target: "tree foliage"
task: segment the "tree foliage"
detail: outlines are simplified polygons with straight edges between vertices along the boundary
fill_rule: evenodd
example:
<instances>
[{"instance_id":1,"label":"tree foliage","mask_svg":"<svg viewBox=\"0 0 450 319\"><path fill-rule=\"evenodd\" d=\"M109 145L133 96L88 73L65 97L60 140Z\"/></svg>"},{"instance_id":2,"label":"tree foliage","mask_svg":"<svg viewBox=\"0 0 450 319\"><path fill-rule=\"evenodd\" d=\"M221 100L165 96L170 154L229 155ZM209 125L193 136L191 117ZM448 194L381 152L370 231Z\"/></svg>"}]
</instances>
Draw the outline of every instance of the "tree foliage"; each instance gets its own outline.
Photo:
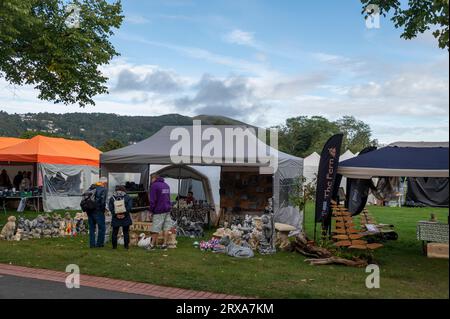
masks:
<instances>
[{"instance_id":1,"label":"tree foliage","mask_svg":"<svg viewBox=\"0 0 450 319\"><path fill-rule=\"evenodd\" d=\"M109 40L113 33L113 28L119 28L123 20L121 2L110 4L105 0L75 0L70 3L63 0L0 0L0 77L4 77L8 82L14 85L33 85L39 92L39 98L57 103L72 104L78 103L81 107L94 103L93 96L107 92L106 82L107 78L99 71L99 66L106 64L118 54ZM70 4L79 8L79 26L71 27L66 23L73 12L68 9Z\"/></svg>"},{"instance_id":2,"label":"tree foliage","mask_svg":"<svg viewBox=\"0 0 450 319\"><path fill-rule=\"evenodd\" d=\"M324 117L318 116L309 117L303 116L286 119L286 124L278 127L279 131L279 146L280 150L297 156L304 157L309 155L314 152L320 153L327 140L333 135L341 132L345 134L342 147L342 151L349 149L354 153L358 152L370 145L377 145L377 141L372 139L371 127L362 121L358 120L351 116L346 116L336 121L330 121Z\"/></svg>"},{"instance_id":3,"label":"tree foliage","mask_svg":"<svg viewBox=\"0 0 450 319\"><path fill-rule=\"evenodd\" d=\"M443 49L445 48L449 49L449 0L408 0L407 6L399 0L361 0L363 7L363 13L368 13L366 9L370 8L371 5L377 5L380 11L379 13L385 17L388 13L392 13L392 20L396 28L403 28L402 38L407 39L415 38L420 33L431 30L434 36L438 41L439 47Z\"/></svg>"},{"instance_id":4,"label":"tree foliage","mask_svg":"<svg viewBox=\"0 0 450 319\"><path fill-rule=\"evenodd\" d=\"M109 139L99 148L102 152L106 152L124 147L124 146L120 141L113 139Z\"/></svg>"},{"instance_id":5,"label":"tree foliage","mask_svg":"<svg viewBox=\"0 0 450 319\"><path fill-rule=\"evenodd\" d=\"M347 149L355 153L359 152L368 146L379 144L376 140L371 140L371 130L370 126L362 121L358 120L351 116L345 116L335 122L338 127L340 131L344 133L343 148L347 150Z\"/></svg>"},{"instance_id":6,"label":"tree foliage","mask_svg":"<svg viewBox=\"0 0 450 319\"><path fill-rule=\"evenodd\" d=\"M64 135L46 132L40 131L25 131L18 137L25 139L30 139L38 135L49 137L65 138L68 139L70 138Z\"/></svg>"},{"instance_id":7,"label":"tree foliage","mask_svg":"<svg viewBox=\"0 0 450 319\"><path fill-rule=\"evenodd\" d=\"M291 203L294 207L298 207L299 211L304 212L307 202L312 202L315 200L316 188L317 181L316 178L309 182L308 183L304 176L294 178L293 185L293 189L290 193L289 199Z\"/></svg>"},{"instance_id":8,"label":"tree foliage","mask_svg":"<svg viewBox=\"0 0 450 319\"><path fill-rule=\"evenodd\" d=\"M149 137L166 125L179 126L192 125L193 118L176 114L170 114L159 116L123 116L114 114L98 113L66 113L62 114L46 113L9 114L0 110L0 136L8 136L17 137L23 134L31 135L35 133L57 135L62 137L83 140L96 147L99 148L109 139L120 141L123 145L127 145L141 141ZM209 125L213 125L217 117L202 116L202 124ZM237 125L235 120L223 118L224 124L231 125Z\"/></svg>"}]
</instances>

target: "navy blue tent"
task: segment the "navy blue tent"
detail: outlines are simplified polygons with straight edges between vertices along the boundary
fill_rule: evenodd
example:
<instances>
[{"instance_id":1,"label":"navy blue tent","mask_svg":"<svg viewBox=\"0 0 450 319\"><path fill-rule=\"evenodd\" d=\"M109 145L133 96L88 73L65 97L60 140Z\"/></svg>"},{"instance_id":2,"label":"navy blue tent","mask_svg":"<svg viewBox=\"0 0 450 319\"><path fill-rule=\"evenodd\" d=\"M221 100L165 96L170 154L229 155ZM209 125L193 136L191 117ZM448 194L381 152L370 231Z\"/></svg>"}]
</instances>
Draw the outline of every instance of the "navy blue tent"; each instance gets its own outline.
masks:
<instances>
[{"instance_id":1,"label":"navy blue tent","mask_svg":"<svg viewBox=\"0 0 450 319\"><path fill-rule=\"evenodd\" d=\"M449 177L449 142L412 142L397 142L368 153L363 154L348 160L344 161L339 164L338 173L349 178L360 179L369 179L375 177Z\"/></svg>"}]
</instances>

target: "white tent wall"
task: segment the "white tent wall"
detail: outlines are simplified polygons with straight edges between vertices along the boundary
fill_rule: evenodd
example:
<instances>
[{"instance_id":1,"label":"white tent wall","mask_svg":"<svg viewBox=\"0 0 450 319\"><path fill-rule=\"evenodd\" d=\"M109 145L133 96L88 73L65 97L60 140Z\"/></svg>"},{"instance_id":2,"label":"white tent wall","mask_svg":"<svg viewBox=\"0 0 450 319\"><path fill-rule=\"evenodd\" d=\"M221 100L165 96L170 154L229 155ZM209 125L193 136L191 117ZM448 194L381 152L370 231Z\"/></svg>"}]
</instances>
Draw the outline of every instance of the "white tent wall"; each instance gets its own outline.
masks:
<instances>
[{"instance_id":1,"label":"white tent wall","mask_svg":"<svg viewBox=\"0 0 450 319\"><path fill-rule=\"evenodd\" d=\"M220 208L220 183L221 167L219 166L189 166L192 168L198 171L204 175L208 177L211 186L214 203L216 208L216 212L219 212ZM196 191L194 191L194 197L198 198L196 194Z\"/></svg>"},{"instance_id":2,"label":"white tent wall","mask_svg":"<svg viewBox=\"0 0 450 319\"><path fill-rule=\"evenodd\" d=\"M205 191L204 191L202 182L194 179L183 179L180 184L180 188L179 192L181 196L187 196L188 192L192 192L195 199L195 200L200 201L205 201L206 199Z\"/></svg>"},{"instance_id":3,"label":"white tent wall","mask_svg":"<svg viewBox=\"0 0 450 319\"><path fill-rule=\"evenodd\" d=\"M185 165L207 178L207 182L209 185L213 203L217 214L220 210L220 174L221 170L220 166L207 166ZM149 176L155 173L163 170L174 165L161 165L151 164L149 171ZM207 193L205 181L200 181L200 183L196 183L197 187L201 188L206 200L207 200ZM181 189L179 190L181 195L186 195L181 191L188 185L183 185L183 183L187 183L189 179L185 179L181 181ZM174 185L169 184L172 190L178 189L178 185L172 184ZM200 199L195 194L199 192L199 191L194 192L194 198Z\"/></svg>"},{"instance_id":4,"label":"white tent wall","mask_svg":"<svg viewBox=\"0 0 450 319\"><path fill-rule=\"evenodd\" d=\"M56 210L68 209L69 210L76 210L80 209L81 194L90 187L91 184L98 178L99 168L85 165L72 165L50 164L38 163L38 173L41 177L43 182L43 205L44 211L49 212Z\"/></svg>"},{"instance_id":5,"label":"white tent wall","mask_svg":"<svg viewBox=\"0 0 450 319\"><path fill-rule=\"evenodd\" d=\"M122 185L126 178L135 178L135 174L139 176L139 184L144 185L144 188L147 189L149 182L149 165L145 164L101 164L100 176L108 178L108 195L110 196L114 191L116 185ZM122 173L122 176L118 175Z\"/></svg>"},{"instance_id":6,"label":"white tent wall","mask_svg":"<svg viewBox=\"0 0 450 319\"><path fill-rule=\"evenodd\" d=\"M293 206L290 196L294 193L294 189L299 178L304 174L303 170L304 160L300 158L293 157L279 158L278 164L278 168L274 175L273 185L274 203L273 203L275 215L275 221L277 222L291 225L301 230L303 225L304 213L299 211L298 208Z\"/></svg>"},{"instance_id":7,"label":"white tent wall","mask_svg":"<svg viewBox=\"0 0 450 319\"><path fill-rule=\"evenodd\" d=\"M320 155L316 152L314 152L304 159L304 167L303 172L304 170L304 176L306 180L306 183L310 183L316 180L320 161ZM353 154L350 150L348 150L340 156L340 161L343 161L354 157L357 155ZM340 187L343 187L345 190L346 184L346 178L344 177L341 182Z\"/></svg>"},{"instance_id":8,"label":"white tent wall","mask_svg":"<svg viewBox=\"0 0 450 319\"><path fill-rule=\"evenodd\" d=\"M303 175L306 179L306 183L310 183L314 181L317 177L318 169L320 161L320 156L318 153L314 152L304 159L303 166L304 164L303 171Z\"/></svg>"}]
</instances>

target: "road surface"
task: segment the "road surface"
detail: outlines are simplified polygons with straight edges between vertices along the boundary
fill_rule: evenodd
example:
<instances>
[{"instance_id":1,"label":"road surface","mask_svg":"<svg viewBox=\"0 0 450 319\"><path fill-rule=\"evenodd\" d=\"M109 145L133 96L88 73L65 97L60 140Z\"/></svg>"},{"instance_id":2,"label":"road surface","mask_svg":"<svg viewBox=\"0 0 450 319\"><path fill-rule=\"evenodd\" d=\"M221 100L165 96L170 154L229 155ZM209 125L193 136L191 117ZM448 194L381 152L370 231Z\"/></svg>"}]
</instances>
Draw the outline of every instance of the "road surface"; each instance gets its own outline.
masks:
<instances>
[{"instance_id":1,"label":"road surface","mask_svg":"<svg viewBox=\"0 0 450 319\"><path fill-rule=\"evenodd\" d=\"M7 275L0 275L0 299L153 299L152 297L134 294L124 293L89 287L81 287L78 289L68 289L64 283L27 278L18 277Z\"/></svg>"}]
</instances>

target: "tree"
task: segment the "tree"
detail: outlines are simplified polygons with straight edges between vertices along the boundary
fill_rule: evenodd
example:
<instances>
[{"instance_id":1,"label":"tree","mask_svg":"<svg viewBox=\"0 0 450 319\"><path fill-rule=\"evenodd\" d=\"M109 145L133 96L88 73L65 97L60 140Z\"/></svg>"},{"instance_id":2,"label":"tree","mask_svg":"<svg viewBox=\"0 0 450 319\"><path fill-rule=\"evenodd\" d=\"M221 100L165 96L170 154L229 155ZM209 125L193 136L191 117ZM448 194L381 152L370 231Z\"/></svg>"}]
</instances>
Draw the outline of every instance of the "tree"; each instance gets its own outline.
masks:
<instances>
[{"instance_id":1,"label":"tree","mask_svg":"<svg viewBox=\"0 0 450 319\"><path fill-rule=\"evenodd\" d=\"M40 131L24 131L20 136L20 138L26 139L30 139L38 135L49 137L61 138L70 139L69 137L63 135L52 133Z\"/></svg>"},{"instance_id":2,"label":"tree","mask_svg":"<svg viewBox=\"0 0 450 319\"><path fill-rule=\"evenodd\" d=\"M118 54L108 39L113 35L113 28L119 28L123 20L121 2L110 4L105 0L75 0L69 4L64 0L0 0L0 77L4 77L9 83L16 85L33 85L39 92L39 98L57 103L72 104L78 103L81 107L94 103L93 96L107 92L106 82L107 78L99 71L99 66L106 64ZM72 24L68 23L73 17L78 18L79 23Z\"/></svg>"},{"instance_id":3,"label":"tree","mask_svg":"<svg viewBox=\"0 0 450 319\"><path fill-rule=\"evenodd\" d=\"M386 16L388 12L393 12L392 20L396 28L404 28L401 38L408 39L415 38L419 33L423 33L428 30L432 30L433 35L438 41L439 47L443 49L446 48L449 50L449 0L409 0L406 8L399 0L361 0L363 7L363 12L367 15L373 12L373 5L379 6L379 14Z\"/></svg>"},{"instance_id":4,"label":"tree","mask_svg":"<svg viewBox=\"0 0 450 319\"><path fill-rule=\"evenodd\" d=\"M336 123L342 133L344 133L343 148L345 150L349 150L355 153L359 152L363 149L368 146L375 146L378 144L376 140L371 140L371 131L370 126L362 121L356 119L352 116L344 116L343 118L336 121Z\"/></svg>"},{"instance_id":5,"label":"tree","mask_svg":"<svg viewBox=\"0 0 450 319\"><path fill-rule=\"evenodd\" d=\"M279 148L283 151L298 156L303 157L308 155L315 151L320 152L326 140L331 136L339 132L338 126L334 123L323 117L318 116L314 116L310 118L305 116L299 116L301 117L291 118L286 120L286 124L278 128L280 133L279 136Z\"/></svg>"},{"instance_id":6,"label":"tree","mask_svg":"<svg viewBox=\"0 0 450 319\"><path fill-rule=\"evenodd\" d=\"M109 139L99 148L102 152L106 152L124 147L124 146L120 141L113 139Z\"/></svg>"},{"instance_id":7,"label":"tree","mask_svg":"<svg viewBox=\"0 0 450 319\"><path fill-rule=\"evenodd\" d=\"M351 116L346 116L336 121L330 121L324 117L314 116L310 118L305 116L291 118L286 120L286 125L278 126L279 132L279 149L290 154L302 157L307 156L314 152L320 153L327 140L332 136L340 132L344 133L344 139L341 151L350 150L355 153L360 151L366 147L372 145L376 146L378 144L376 140L372 140L372 135L370 126L362 121L358 120Z\"/></svg>"}]
</instances>

